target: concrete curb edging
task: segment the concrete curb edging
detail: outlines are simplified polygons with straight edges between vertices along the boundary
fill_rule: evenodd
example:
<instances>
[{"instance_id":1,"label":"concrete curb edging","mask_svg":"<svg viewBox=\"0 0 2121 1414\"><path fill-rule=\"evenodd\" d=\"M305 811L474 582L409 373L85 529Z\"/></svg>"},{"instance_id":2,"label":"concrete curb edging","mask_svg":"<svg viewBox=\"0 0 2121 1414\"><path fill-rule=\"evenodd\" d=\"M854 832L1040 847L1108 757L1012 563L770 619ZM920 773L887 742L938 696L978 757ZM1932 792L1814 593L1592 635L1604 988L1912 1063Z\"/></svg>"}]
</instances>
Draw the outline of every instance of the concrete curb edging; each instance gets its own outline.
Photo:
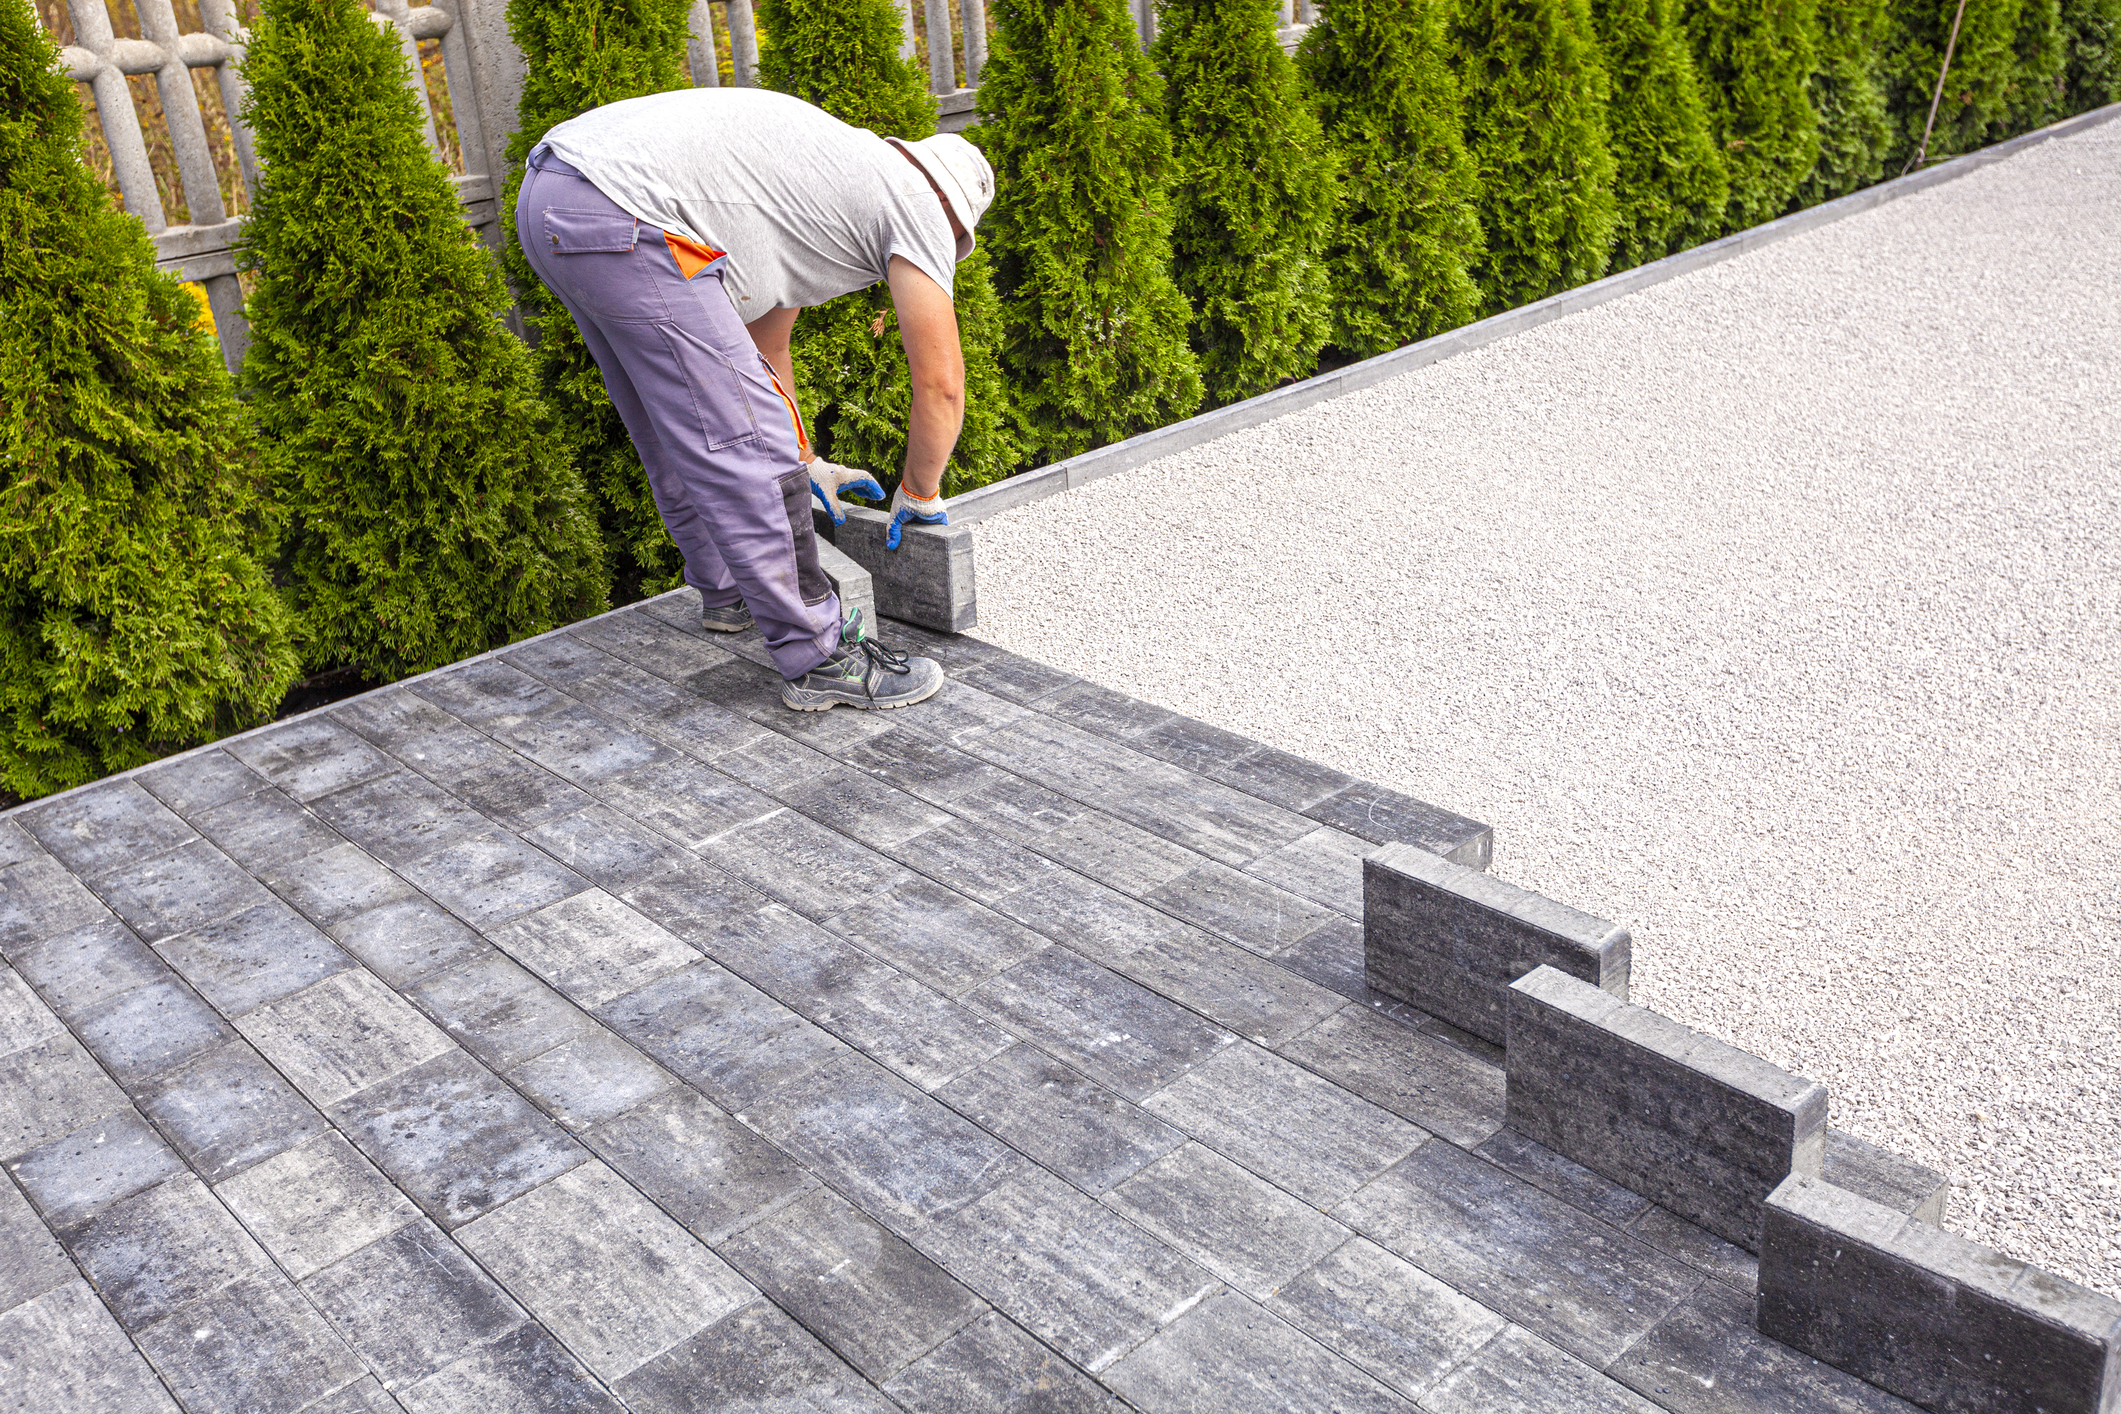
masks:
<instances>
[{"instance_id":1,"label":"concrete curb edging","mask_svg":"<svg viewBox=\"0 0 2121 1414\"><path fill-rule=\"evenodd\" d=\"M821 528L829 527L836 551L867 571L873 582L876 613L940 633L960 633L976 625L977 602L971 529L964 525L907 525L897 551L884 548L890 520L883 512L859 506L846 507L846 522L834 528L820 515Z\"/></svg>"},{"instance_id":2,"label":"concrete curb edging","mask_svg":"<svg viewBox=\"0 0 2121 1414\"><path fill-rule=\"evenodd\" d=\"M1349 392L1366 388L1492 342L1967 175L2043 143L2121 118L2121 104L2113 104L1819 205L1333 371L966 492L950 501L953 524L966 527L993 515L1186 450Z\"/></svg>"}]
</instances>

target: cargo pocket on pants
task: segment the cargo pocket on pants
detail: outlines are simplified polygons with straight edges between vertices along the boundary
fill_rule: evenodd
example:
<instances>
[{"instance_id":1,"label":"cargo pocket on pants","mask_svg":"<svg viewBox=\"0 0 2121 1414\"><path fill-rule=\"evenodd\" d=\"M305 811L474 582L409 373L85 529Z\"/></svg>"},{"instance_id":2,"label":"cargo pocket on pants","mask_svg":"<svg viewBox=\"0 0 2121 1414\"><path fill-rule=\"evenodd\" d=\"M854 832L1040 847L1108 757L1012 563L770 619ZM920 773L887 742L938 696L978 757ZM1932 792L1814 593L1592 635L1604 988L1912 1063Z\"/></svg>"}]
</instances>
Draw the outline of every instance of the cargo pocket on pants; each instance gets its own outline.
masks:
<instances>
[{"instance_id":1,"label":"cargo pocket on pants","mask_svg":"<svg viewBox=\"0 0 2121 1414\"><path fill-rule=\"evenodd\" d=\"M813 498L807 469L799 468L778 481L782 492L792 540L799 591L806 606L819 605L832 594L832 586L822 569L816 547L811 503Z\"/></svg>"},{"instance_id":2,"label":"cargo pocket on pants","mask_svg":"<svg viewBox=\"0 0 2121 1414\"><path fill-rule=\"evenodd\" d=\"M708 450L718 450L760 435L743 378L725 356L684 329L668 324L656 325L672 358L682 371Z\"/></svg>"}]
</instances>

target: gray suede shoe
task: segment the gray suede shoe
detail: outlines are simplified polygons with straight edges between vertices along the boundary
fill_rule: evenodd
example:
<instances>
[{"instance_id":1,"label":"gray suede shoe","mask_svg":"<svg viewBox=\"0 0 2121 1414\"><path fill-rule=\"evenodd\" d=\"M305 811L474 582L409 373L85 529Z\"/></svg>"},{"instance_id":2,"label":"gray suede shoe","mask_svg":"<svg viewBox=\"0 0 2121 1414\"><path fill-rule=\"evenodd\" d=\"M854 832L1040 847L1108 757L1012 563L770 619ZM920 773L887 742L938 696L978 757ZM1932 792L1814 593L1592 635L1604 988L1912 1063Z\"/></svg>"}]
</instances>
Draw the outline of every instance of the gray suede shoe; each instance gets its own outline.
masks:
<instances>
[{"instance_id":1,"label":"gray suede shoe","mask_svg":"<svg viewBox=\"0 0 2121 1414\"><path fill-rule=\"evenodd\" d=\"M886 709L912 705L933 696L945 683L943 669L933 660L890 649L866 637L861 626L862 612L857 608L846 618L839 647L828 661L797 679L783 681L782 696L785 705L796 711L823 711L842 704L861 709Z\"/></svg>"},{"instance_id":2,"label":"gray suede shoe","mask_svg":"<svg viewBox=\"0 0 2121 1414\"><path fill-rule=\"evenodd\" d=\"M733 605L717 608L703 605L701 623L702 627L708 631L732 633L752 628L754 621L748 608L740 600Z\"/></svg>"}]
</instances>

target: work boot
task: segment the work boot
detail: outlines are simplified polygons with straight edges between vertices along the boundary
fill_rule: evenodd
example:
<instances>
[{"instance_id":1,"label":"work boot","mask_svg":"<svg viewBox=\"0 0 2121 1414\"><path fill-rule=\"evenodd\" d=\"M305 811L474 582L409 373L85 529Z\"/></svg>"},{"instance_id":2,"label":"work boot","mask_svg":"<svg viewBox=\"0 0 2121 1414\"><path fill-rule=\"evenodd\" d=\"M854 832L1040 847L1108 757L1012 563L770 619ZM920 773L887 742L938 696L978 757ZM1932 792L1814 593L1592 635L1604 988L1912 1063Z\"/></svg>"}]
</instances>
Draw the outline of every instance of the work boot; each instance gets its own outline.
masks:
<instances>
[{"instance_id":1,"label":"work boot","mask_svg":"<svg viewBox=\"0 0 2121 1414\"><path fill-rule=\"evenodd\" d=\"M703 604L701 622L703 629L716 632L732 633L750 629L755 624L751 614L744 602L740 601L726 607L711 607Z\"/></svg>"},{"instance_id":2,"label":"work boot","mask_svg":"<svg viewBox=\"0 0 2121 1414\"><path fill-rule=\"evenodd\" d=\"M856 609L846 617L839 646L825 663L796 679L783 681L782 696L785 705L796 711L824 711L841 704L863 709L885 709L912 705L933 696L944 683L944 671L934 660L891 649L865 636L861 626L862 610Z\"/></svg>"}]
</instances>

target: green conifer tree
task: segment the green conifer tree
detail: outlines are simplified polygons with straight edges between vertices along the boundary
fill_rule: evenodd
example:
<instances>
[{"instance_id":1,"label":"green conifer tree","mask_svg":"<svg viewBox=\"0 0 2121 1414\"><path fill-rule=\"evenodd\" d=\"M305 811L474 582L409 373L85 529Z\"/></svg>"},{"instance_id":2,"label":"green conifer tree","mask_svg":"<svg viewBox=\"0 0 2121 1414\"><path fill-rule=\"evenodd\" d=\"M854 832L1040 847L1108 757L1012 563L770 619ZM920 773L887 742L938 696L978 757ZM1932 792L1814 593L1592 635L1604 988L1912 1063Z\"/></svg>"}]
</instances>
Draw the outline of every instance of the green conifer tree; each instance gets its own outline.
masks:
<instances>
[{"instance_id":1,"label":"green conifer tree","mask_svg":"<svg viewBox=\"0 0 2121 1414\"><path fill-rule=\"evenodd\" d=\"M1734 232L1782 215L1810 173L1819 155L1818 121L1809 101L1809 80L1817 67L1818 27L1815 0L1686 0L1685 21L1708 104L1711 134L1724 153L1731 181L1724 229Z\"/></svg>"},{"instance_id":2,"label":"green conifer tree","mask_svg":"<svg viewBox=\"0 0 2121 1414\"><path fill-rule=\"evenodd\" d=\"M1174 144L1173 237L1177 281L1195 310L1191 338L1211 404L1248 398L1312 371L1330 329L1330 285L1325 250L1333 235L1338 190L1337 165L1294 65L1277 40L1275 0L1161 0L1155 61L1165 78L1167 107Z\"/></svg>"},{"instance_id":3,"label":"green conifer tree","mask_svg":"<svg viewBox=\"0 0 2121 1414\"><path fill-rule=\"evenodd\" d=\"M622 598L659 592L682 583L682 557L663 526L636 450L605 389L601 373L563 304L545 291L516 242L515 208L529 152L556 124L608 103L687 86L685 63L690 0L509 0L506 13L511 34L525 58L527 70L518 108L518 126L507 147L508 177L500 204L503 232L503 263L536 335L535 361L542 388L595 503L613 579Z\"/></svg>"},{"instance_id":4,"label":"green conifer tree","mask_svg":"<svg viewBox=\"0 0 2121 1414\"><path fill-rule=\"evenodd\" d=\"M1512 308L1601 277L1610 259L1615 221L1615 162L1605 135L1610 82L1596 43L1586 0L1462 0L1452 33L1461 61L1467 148L1482 185L1481 219L1488 243L1473 272L1488 311Z\"/></svg>"},{"instance_id":5,"label":"green conifer tree","mask_svg":"<svg viewBox=\"0 0 2121 1414\"><path fill-rule=\"evenodd\" d=\"M1625 270L1720 235L1728 193L1728 175L1721 151L1709 136L1705 105L1689 46L1679 23L1678 0L1593 0L1593 20L1611 78L1612 92L1608 110L1609 141L1615 157L1616 224L1611 270Z\"/></svg>"},{"instance_id":6,"label":"green conifer tree","mask_svg":"<svg viewBox=\"0 0 2121 1414\"><path fill-rule=\"evenodd\" d=\"M1002 356L1035 460L1055 460L1188 416L1203 397L1198 365L1186 338L1192 313L1171 274L1170 139L1162 114L1162 84L1144 56L1123 0L998 0L993 48L980 85L984 122L968 134L981 144L998 172L995 207L983 226L1001 302Z\"/></svg>"},{"instance_id":7,"label":"green conifer tree","mask_svg":"<svg viewBox=\"0 0 2121 1414\"><path fill-rule=\"evenodd\" d=\"M1444 23L1448 0L1330 0L1303 39L1297 61L1318 106L1328 141L1342 161L1342 186L1336 233L1326 256L1332 283L1331 349L1343 357L1368 357L1448 330L1472 320L1480 301L1468 267L1484 250L1478 210L1479 182L1465 147L1460 95Z\"/></svg>"},{"instance_id":8,"label":"green conifer tree","mask_svg":"<svg viewBox=\"0 0 2121 1414\"><path fill-rule=\"evenodd\" d=\"M893 0L763 0L759 7L761 84L805 99L844 121L882 135L917 140L936 130L936 104L917 65L899 55L901 24ZM812 437L821 455L874 472L888 493L903 468L911 400L910 377L888 286L881 285L842 297L798 316L791 351L800 397ZM966 374L964 425L944 476L943 490L952 495L1004 477L1021 465L1025 449L998 360L999 314L984 240L954 272L953 289Z\"/></svg>"},{"instance_id":9,"label":"green conifer tree","mask_svg":"<svg viewBox=\"0 0 2121 1414\"><path fill-rule=\"evenodd\" d=\"M1820 151L1812 172L1801 185L1794 205L1804 207L1846 195L1881 178L1891 131L1879 69L1885 22L1885 0L1819 0L1820 47L1817 67L1810 80L1809 97L1819 125Z\"/></svg>"},{"instance_id":10,"label":"green conifer tree","mask_svg":"<svg viewBox=\"0 0 2121 1414\"><path fill-rule=\"evenodd\" d=\"M82 112L52 44L24 0L0 0L0 788L25 797L48 793L268 718L297 674L288 612L252 554L269 543L256 443L212 338L196 327L200 310L192 295L154 268L155 250L138 221L113 208L107 191L82 162Z\"/></svg>"},{"instance_id":11,"label":"green conifer tree","mask_svg":"<svg viewBox=\"0 0 2121 1414\"><path fill-rule=\"evenodd\" d=\"M2057 117L2069 116L2121 100L2121 0L2064 0L2061 13L2064 38L2064 73Z\"/></svg>"},{"instance_id":12,"label":"green conifer tree","mask_svg":"<svg viewBox=\"0 0 2121 1414\"><path fill-rule=\"evenodd\" d=\"M2023 0L2013 45L2015 67L2001 122L1987 135L1992 143L2045 125L2059 117L2066 81L2068 34L2062 17L2060 0Z\"/></svg>"},{"instance_id":13,"label":"green conifer tree","mask_svg":"<svg viewBox=\"0 0 2121 1414\"><path fill-rule=\"evenodd\" d=\"M1886 157L1887 175L1898 175L1920 143L1948 45L1952 56L1925 156L1929 162L1975 150L1991 141L2006 120L2019 75L2017 43L2023 0L1967 0L1955 45L1950 39L1956 5L1938 0L1889 0L1887 38L1879 64L1893 130Z\"/></svg>"},{"instance_id":14,"label":"green conifer tree","mask_svg":"<svg viewBox=\"0 0 2121 1414\"><path fill-rule=\"evenodd\" d=\"M464 222L448 174L426 148L401 49L356 0L266 0L244 64L262 179L239 259L258 276L251 300L253 342L244 367L262 429L285 469L282 493L293 514L283 562L297 599L302 653L315 666L355 665L385 679L424 670L600 610L605 601L602 555L590 502L537 393L528 351L499 322L509 300L497 266Z\"/></svg>"}]
</instances>

